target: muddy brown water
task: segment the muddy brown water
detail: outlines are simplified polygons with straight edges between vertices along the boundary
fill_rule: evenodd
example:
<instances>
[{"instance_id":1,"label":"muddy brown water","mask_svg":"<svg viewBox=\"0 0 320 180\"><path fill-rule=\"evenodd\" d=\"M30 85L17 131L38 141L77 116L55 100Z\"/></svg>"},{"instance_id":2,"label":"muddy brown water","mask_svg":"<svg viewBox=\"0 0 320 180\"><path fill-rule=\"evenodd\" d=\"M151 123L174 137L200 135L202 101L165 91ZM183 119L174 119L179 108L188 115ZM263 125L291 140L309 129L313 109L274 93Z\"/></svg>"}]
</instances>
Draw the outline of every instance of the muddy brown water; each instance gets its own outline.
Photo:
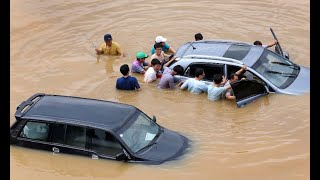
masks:
<instances>
[{"instance_id":1,"label":"muddy brown water","mask_svg":"<svg viewBox=\"0 0 320 180\"><path fill-rule=\"evenodd\" d=\"M270 94L241 109L237 108L234 102L223 101L212 102L207 99L205 94L195 95L177 90L172 91L158 90L154 84L143 84L143 76L135 75L142 86L142 92L124 92L115 90L115 80L120 76L119 67L124 63L131 64L137 51L149 52L156 36L161 35L168 39L168 43L176 49L185 42L194 40L194 33L201 32L205 39L229 39L250 42L260 39L263 43L269 43L272 39L269 27L273 28L284 50L290 52L290 56L296 63L310 67L310 1L267 0L263 1L243 0L208 1L189 1L171 0L153 1L139 0L129 1L123 0L115 1L83 0L79 1L45 0L12 0L10 6L10 125L15 121L14 115L16 106L31 95L38 92L94 98L126 103L136 106L151 116L155 114L158 123L168 128L182 133L192 140L192 149L180 159L156 166L137 165L105 160L93 160L89 158L70 155L55 155L51 153L10 146L10 179L69 179L209 179L240 180L261 179L304 180L310 178L310 94L297 96ZM103 40L103 35L107 32L111 33L115 41L119 43L126 54L124 58L110 57L103 57L97 63L92 44L99 46Z\"/></svg>"}]
</instances>

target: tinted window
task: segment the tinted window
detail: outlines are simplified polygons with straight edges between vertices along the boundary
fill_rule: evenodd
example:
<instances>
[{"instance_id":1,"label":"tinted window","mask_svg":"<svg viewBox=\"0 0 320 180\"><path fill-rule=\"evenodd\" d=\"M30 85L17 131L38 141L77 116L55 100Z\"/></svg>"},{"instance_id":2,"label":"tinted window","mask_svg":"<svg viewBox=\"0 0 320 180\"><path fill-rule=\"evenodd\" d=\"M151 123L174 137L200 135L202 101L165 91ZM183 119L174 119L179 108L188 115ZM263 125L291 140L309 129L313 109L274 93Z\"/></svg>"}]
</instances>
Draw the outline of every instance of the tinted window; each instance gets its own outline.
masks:
<instances>
[{"instance_id":1,"label":"tinted window","mask_svg":"<svg viewBox=\"0 0 320 180\"><path fill-rule=\"evenodd\" d=\"M61 124L55 124L53 130L52 138L51 141L54 142L68 145L85 148L86 142L86 129L83 127L74 126Z\"/></svg>"},{"instance_id":2,"label":"tinted window","mask_svg":"<svg viewBox=\"0 0 320 180\"><path fill-rule=\"evenodd\" d=\"M247 70L248 71L242 71L242 72L238 77L240 81L243 77L244 78L248 80L254 80L260 82L258 83L267 84L263 81L257 76ZM241 67L229 65L227 65L227 79L231 79L230 78L231 73L236 73L239 69L240 71Z\"/></svg>"},{"instance_id":3,"label":"tinted window","mask_svg":"<svg viewBox=\"0 0 320 180\"><path fill-rule=\"evenodd\" d=\"M239 69L240 71L241 67L229 65L227 65L227 79L231 79L230 78L231 73L236 73Z\"/></svg>"},{"instance_id":4,"label":"tinted window","mask_svg":"<svg viewBox=\"0 0 320 180\"><path fill-rule=\"evenodd\" d=\"M88 137L91 138L91 149L95 151L96 153L104 155L109 155L114 156L122 152L122 148L121 146L115 137L111 134L105 131L97 129L91 129L89 130L88 131Z\"/></svg>"},{"instance_id":5,"label":"tinted window","mask_svg":"<svg viewBox=\"0 0 320 180\"><path fill-rule=\"evenodd\" d=\"M78 147L82 147L85 148L86 140L86 129L82 127L73 126L69 126L68 124L67 128L65 142L65 144Z\"/></svg>"},{"instance_id":6,"label":"tinted window","mask_svg":"<svg viewBox=\"0 0 320 180\"><path fill-rule=\"evenodd\" d=\"M66 129L66 125L62 124L54 124L53 129L53 131L51 141L54 142L63 144L64 142Z\"/></svg>"},{"instance_id":7,"label":"tinted window","mask_svg":"<svg viewBox=\"0 0 320 180\"><path fill-rule=\"evenodd\" d=\"M252 96L266 93L266 89L265 88L263 85L256 81L242 80L243 81L236 82L231 85L234 93L237 99L237 100L241 100Z\"/></svg>"},{"instance_id":8,"label":"tinted window","mask_svg":"<svg viewBox=\"0 0 320 180\"><path fill-rule=\"evenodd\" d=\"M242 60L248 53L251 48L251 46L245 45L231 45L228 50L227 50L223 56L224 57L230 58L238 60Z\"/></svg>"},{"instance_id":9,"label":"tinted window","mask_svg":"<svg viewBox=\"0 0 320 180\"><path fill-rule=\"evenodd\" d=\"M20 134L20 137L23 137L31 139L46 141L48 141L49 134L49 130L50 124L46 123L38 122L27 122Z\"/></svg>"},{"instance_id":10,"label":"tinted window","mask_svg":"<svg viewBox=\"0 0 320 180\"><path fill-rule=\"evenodd\" d=\"M189 70L187 67L187 71L185 75L186 76L190 78L196 77L195 76L195 71L197 68L201 68L204 69L205 75L205 76L203 80L209 81L213 81L213 75L216 74L222 74L223 76L223 65L219 64L191 64Z\"/></svg>"}]
</instances>

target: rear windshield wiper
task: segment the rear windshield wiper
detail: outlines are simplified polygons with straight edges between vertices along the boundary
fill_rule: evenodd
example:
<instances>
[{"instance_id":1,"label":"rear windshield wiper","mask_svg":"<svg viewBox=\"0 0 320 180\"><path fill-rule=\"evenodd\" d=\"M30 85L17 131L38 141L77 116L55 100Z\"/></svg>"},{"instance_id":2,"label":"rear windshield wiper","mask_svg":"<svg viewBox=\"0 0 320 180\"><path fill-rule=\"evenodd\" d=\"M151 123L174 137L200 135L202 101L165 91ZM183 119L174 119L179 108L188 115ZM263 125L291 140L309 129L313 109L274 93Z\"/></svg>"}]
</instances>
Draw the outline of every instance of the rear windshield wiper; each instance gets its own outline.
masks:
<instances>
[{"instance_id":1,"label":"rear windshield wiper","mask_svg":"<svg viewBox=\"0 0 320 180\"><path fill-rule=\"evenodd\" d=\"M280 62L274 61L273 61L270 63L277 64L290 67L294 69L300 69L295 65L293 65Z\"/></svg>"},{"instance_id":2,"label":"rear windshield wiper","mask_svg":"<svg viewBox=\"0 0 320 180\"><path fill-rule=\"evenodd\" d=\"M267 72L270 73L274 74L278 74L286 77L293 77L293 78L297 77L298 74L286 73L275 71L268 70Z\"/></svg>"}]
</instances>

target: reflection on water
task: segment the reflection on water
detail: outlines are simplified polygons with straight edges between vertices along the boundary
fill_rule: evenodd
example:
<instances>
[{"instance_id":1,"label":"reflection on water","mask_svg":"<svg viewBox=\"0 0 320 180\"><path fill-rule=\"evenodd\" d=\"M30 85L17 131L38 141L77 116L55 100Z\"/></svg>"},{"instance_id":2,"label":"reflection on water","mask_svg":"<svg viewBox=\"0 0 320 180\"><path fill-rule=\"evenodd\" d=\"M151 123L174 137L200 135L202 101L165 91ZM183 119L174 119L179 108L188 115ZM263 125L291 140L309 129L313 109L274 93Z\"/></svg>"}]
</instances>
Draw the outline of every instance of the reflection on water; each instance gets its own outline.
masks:
<instances>
[{"instance_id":1,"label":"reflection on water","mask_svg":"<svg viewBox=\"0 0 320 180\"><path fill-rule=\"evenodd\" d=\"M10 146L10 173L12 179L83 179L144 179L148 177L155 179L235 179L243 180L252 179L310 179L310 94L298 96L271 94L261 98L243 108L237 108L236 103L232 101L209 102L206 94L194 95L178 89L170 91L157 89L155 84L143 84L143 74L130 74L138 79L142 90L138 92L117 91L115 87L115 79L122 76L119 70L120 66L125 63L131 66L137 51L149 52L156 36L161 35L168 39L168 43L175 49L186 42L194 40L194 34L200 32L204 35L204 39L227 39L250 42L260 39L264 44L273 40L268 27L272 27L278 38L284 51L288 51L294 62L309 67L310 63L310 25L310 3L306 1L277 1L229 0L221 2L207 1L185 1L177 0L147 1L143 0L131 1L61 1L24 1L12 0L10 9L10 125L15 121L14 116L16 106L37 92L77 96L114 101L134 105L151 117L155 115L159 124L167 128L181 133L192 140L192 146L187 154L177 161L172 161L159 166L147 166L104 160L93 160L89 158L69 155L54 155L50 152L45 152ZM111 33L115 42L119 43L126 55L125 57L109 56L96 56L93 46L99 46L102 42L104 33Z\"/></svg>"}]
</instances>

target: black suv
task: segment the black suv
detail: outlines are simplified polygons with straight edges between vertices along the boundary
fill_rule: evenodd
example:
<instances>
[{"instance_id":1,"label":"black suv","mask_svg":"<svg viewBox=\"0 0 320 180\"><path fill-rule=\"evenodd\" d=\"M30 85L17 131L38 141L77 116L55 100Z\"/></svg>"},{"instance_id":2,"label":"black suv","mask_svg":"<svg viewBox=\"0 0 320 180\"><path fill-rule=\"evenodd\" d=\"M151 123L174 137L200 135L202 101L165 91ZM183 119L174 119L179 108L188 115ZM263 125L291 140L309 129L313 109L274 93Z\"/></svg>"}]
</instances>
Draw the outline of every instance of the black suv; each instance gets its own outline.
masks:
<instances>
[{"instance_id":1,"label":"black suv","mask_svg":"<svg viewBox=\"0 0 320 180\"><path fill-rule=\"evenodd\" d=\"M182 155L185 150L189 145L189 139L175 132L162 127L156 123L156 117L151 118L136 107L130 105L100 100L68 96L41 94L35 94L18 106L15 114L16 122L10 127L10 144L14 144L21 146L51 151L54 153L62 153L77 154L91 157L94 159L102 158L132 162L141 162L153 164L160 164L166 161L174 159Z\"/></svg>"}]
</instances>

